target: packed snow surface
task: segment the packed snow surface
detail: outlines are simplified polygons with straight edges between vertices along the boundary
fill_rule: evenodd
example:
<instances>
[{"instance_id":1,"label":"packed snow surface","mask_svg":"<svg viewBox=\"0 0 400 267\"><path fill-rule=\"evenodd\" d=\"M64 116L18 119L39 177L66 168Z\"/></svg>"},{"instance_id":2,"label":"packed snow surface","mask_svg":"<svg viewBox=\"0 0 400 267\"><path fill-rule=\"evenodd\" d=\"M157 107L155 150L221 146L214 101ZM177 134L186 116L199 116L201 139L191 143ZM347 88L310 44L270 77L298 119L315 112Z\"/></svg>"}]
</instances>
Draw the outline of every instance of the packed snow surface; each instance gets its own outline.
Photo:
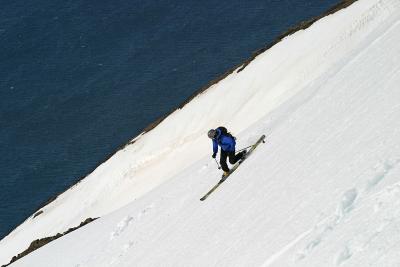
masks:
<instances>
[{"instance_id":1,"label":"packed snow surface","mask_svg":"<svg viewBox=\"0 0 400 267\"><path fill-rule=\"evenodd\" d=\"M6 263L15 255L27 248L32 240L65 231L89 217L102 217L88 225L49 244L16 262L10 266L69 266L78 267L94 266L324 266L400 266L400 36L400 0L360 0L349 7L320 20L307 29L295 33L257 57L242 71L233 73L172 114L153 130L136 138L134 142L118 152L77 185L60 196L54 202L43 208L40 216L30 218L0 242L0 263ZM218 181L221 174L211 156L211 143L205 134L210 129L224 124L237 137L238 148L250 145L262 134L267 134L266 140L204 203L198 200Z\"/></svg>"}]
</instances>

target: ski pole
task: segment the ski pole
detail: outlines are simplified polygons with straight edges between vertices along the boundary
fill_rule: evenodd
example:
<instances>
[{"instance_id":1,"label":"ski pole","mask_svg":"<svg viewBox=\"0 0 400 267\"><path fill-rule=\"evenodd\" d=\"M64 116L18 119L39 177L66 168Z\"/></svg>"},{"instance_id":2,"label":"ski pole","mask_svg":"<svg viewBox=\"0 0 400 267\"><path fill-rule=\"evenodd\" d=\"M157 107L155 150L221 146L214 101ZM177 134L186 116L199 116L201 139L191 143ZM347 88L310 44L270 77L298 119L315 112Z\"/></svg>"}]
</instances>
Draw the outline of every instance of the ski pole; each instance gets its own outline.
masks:
<instances>
[{"instance_id":1,"label":"ski pole","mask_svg":"<svg viewBox=\"0 0 400 267\"><path fill-rule=\"evenodd\" d=\"M253 146L248 146L244 148L237 151L236 150L237 153L247 149L248 148L249 148Z\"/></svg>"},{"instance_id":2,"label":"ski pole","mask_svg":"<svg viewBox=\"0 0 400 267\"><path fill-rule=\"evenodd\" d=\"M218 167L218 169L222 169L221 168L217 160L216 159L215 157L214 159Z\"/></svg>"}]
</instances>

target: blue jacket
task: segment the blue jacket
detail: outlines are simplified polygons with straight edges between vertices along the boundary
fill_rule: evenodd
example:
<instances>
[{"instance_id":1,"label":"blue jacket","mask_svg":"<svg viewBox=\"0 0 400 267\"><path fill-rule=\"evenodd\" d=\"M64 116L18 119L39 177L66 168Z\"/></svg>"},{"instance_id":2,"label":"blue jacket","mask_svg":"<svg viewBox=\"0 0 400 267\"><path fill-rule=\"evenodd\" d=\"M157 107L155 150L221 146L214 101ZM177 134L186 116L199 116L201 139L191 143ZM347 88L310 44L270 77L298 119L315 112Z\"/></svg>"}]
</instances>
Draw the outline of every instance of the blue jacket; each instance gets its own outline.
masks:
<instances>
[{"instance_id":1,"label":"blue jacket","mask_svg":"<svg viewBox=\"0 0 400 267\"><path fill-rule=\"evenodd\" d=\"M212 139L213 145L213 152L216 153L218 152L218 144L221 148L221 150L228 152L234 152L236 143L234 138L228 135L226 135L222 134L221 130L217 128L216 130L217 134L215 138Z\"/></svg>"}]
</instances>

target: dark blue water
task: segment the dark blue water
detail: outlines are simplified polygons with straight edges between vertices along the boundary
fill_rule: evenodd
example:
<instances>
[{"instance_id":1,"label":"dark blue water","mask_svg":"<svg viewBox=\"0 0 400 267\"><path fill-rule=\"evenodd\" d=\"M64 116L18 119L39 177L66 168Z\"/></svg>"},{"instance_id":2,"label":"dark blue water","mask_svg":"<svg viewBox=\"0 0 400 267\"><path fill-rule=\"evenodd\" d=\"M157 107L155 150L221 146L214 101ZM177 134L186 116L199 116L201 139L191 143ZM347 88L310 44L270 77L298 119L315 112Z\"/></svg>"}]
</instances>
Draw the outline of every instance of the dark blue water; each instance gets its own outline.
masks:
<instances>
[{"instance_id":1,"label":"dark blue water","mask_svg":"<svg viewBox=\"0 0 400 267\"><path fill-rule=\"evenodd\" d=\"M340 0L279 0L249 1L237 0L227 1L115 0L111 1L47 0L26 1L18 0L2 0L0 11L0 200L0 239L50 198L63 191L89 172L154 120L172 110L195 91L234 66L250 57L251 53L274 40L278 35L299 22L320 14Z\"/></svg>"}]
</instances>

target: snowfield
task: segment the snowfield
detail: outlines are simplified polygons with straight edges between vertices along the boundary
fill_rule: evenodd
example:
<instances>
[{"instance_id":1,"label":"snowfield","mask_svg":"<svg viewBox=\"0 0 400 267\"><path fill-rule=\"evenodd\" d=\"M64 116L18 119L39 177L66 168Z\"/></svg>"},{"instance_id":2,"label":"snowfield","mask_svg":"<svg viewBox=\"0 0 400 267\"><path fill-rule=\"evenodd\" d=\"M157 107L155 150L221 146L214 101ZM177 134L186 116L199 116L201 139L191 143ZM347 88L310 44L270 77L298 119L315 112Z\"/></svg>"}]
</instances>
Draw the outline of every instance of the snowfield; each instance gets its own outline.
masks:
<instances>
[{"instance_id":1,"label":"snowfield","mask_svg":"<svg viewBox=\"0 0 400 267\"><path fill-rule=\"evenodd\" d=\"M136 138L134 142L118 152L82 181L42 209L43 213L26 221L0 242L0 264L8 263L12 257L26 249L32 240L63 232L90 217L101 218L47 245L12 264L11 267L166 266L359 266L400 267L400 0L360 0L347 8L319 20L307 29L296 32L257 57L241 73L234 72L201 94L181 109L174 112L153 130ZM238 139L238 148L248 146L262 134L266 134L266 141L204 202L198 201L219 179L221 174L211 156L211 143L206 134L209 128L225 125Z\"/></svg>"}]
</instances>

